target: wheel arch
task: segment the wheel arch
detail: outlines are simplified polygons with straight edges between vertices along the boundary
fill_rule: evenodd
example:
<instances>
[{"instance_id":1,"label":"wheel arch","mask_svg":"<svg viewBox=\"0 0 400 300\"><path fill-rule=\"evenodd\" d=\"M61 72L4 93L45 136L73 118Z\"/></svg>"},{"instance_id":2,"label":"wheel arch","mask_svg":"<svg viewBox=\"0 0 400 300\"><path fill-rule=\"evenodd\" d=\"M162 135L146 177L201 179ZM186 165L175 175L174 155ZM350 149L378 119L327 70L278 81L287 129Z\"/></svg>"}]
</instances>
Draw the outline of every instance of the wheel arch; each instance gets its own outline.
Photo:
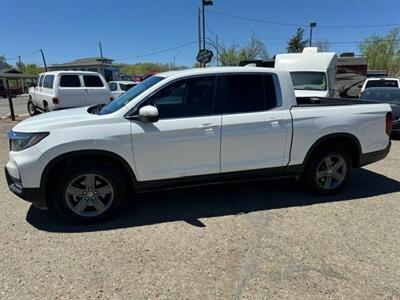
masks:
<instances>
[{"instance_id":1,"label":"wheel arch","mask_svg":"<svg viewBox=\"0 0 400 300\"><path fill-rule=\"evenodd\" d=\"M361 150L361 145L357 137L349 133L334 133L321 137L316 141L314 143L310 148L307 153L303 162L303 166L306 167L309 162L312 155L319 151L326 149L332 148L337 148L345 150L350 156L352 160L353 167L358 167L360 163L360 159L362 151Z\"/></svg>"},{"instance_id":2,"label":"wheel arch","mask_svg":"<svg viewBox=\"0 0 400 300\"><path fill-rule=\"evenodd\" d=\"M103 150L79 150L62 154L52 159L46 166L42 174L40 182L40 189L47 195L52 185L51 184L55 177L54 175L60 170L64 167L68 167L86 158L90 161L107 163L115 165L118 169L124 175L124 179L128 185L128 187L132 187L132 190L136 189L137 184L137 180L133 170L129 165L127 161L119 155L109 151ZM48 198L46 195L46 201Z\"/></svg>"}]
</instances>

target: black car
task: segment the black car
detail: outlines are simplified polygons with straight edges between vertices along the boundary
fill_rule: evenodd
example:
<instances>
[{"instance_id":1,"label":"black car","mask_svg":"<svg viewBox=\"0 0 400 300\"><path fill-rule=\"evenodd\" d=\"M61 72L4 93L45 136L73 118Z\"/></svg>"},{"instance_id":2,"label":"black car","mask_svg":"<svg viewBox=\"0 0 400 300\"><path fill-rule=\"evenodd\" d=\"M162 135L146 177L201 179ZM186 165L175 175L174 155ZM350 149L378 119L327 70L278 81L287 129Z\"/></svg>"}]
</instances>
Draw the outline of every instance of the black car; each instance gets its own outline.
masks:
<instances>
[{"instance_id":1,"label":"black car","mask_svg":"<svg viewBox=\"0 0 400 300\"><path fill-rule=\"evenodd\" d=\"M382 102L386 102L390 104L392 109L393 115L393 124L392 137L400 137L400 88L386 87L377 87L375 88L368 88L361 94L360 99L363 100L372 100Z\"/></svg>"}]
</instances>

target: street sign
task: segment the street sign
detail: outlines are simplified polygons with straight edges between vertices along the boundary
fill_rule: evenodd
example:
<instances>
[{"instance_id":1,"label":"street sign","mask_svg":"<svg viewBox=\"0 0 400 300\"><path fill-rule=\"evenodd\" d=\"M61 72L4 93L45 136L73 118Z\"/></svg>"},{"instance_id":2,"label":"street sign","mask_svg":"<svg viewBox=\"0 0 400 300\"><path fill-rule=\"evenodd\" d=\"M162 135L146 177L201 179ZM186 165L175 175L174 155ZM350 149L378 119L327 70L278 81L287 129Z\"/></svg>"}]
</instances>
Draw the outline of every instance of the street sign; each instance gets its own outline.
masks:
<instances>
[{"instance_id":1,"label":"street sign","mask_svg":"<svg viewBox=\"0 0 400 300\"><path fill-rule=\"evenodd\" d=\"M203 49L199 51L197 55L196 60L200 63L206 64L210 62L213 56L213 52L207 49Z\"/></svg>"}]
</instances>

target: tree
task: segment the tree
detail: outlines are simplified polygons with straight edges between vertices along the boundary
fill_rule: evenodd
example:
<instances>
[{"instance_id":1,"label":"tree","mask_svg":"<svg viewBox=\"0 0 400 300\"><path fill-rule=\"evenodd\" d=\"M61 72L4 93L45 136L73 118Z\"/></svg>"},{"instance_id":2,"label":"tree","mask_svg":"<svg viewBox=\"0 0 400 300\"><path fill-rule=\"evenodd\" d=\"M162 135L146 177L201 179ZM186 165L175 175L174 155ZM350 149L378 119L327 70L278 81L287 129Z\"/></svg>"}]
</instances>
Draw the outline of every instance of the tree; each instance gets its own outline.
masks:
<instances>
[{"instance_id":1,"label":"tree","mask_svg":"<svg viewBox=\"0 0 400 300\"><path fill-rule=\"evenodd\" d=\"M309 42L308 40L303 40L304 30L305 29L299 28L298 28L296 32L292 38L288 41L287 50L288 53L301 53L306 46Z\"/></svg>"},{"instance_id":2,"label":"tree","mask_svg":"<svg viewBox=\"0 0 400 300\"><path fill-rule=\"evenodd\" d=\"M127 64L121 64L121 72L132 76L135 75L146 75L151 73L155 73L167 71L177 69L183 69L187 67L183 66L174 66L173 64L169 63L163 64L159 63L143 62L145 63Z\"/></svg>"},{"instance_id":3,"label":"tree","mask_svg":"<svg viewBox=\"0 0 400 300\"><path fill-rule=\"evenodd\" d=\"M396 28L388 33L386 36L382 36L375 34L365 39L359 46L359 48L363 56L367 57L368 64L368 68L377 70L381 69L386 70L392 75L400 75L400 28Z\"/></svg>"},{"instance_id":4,"label":"tree","mask_svg":"<svg viewBox=\"0 0 400 300\"><path fill-rule=\"evenodd\" d=\"M8 69L12 68L12 65L8 64L6 61L6 59L4 55L0 55L0 70L3 69Z\"/></svg>"},{"instance_id":5,"label":"tree","mask_svg":"<svg viewBox=\"0 0 400 300\"><path fill-rule=\"evenodd\" d=\"M314 43L313 44L314 47L317 47L319 52L329 52L330 50L330 44L328 40L329 39L323 39L325 40L320 40Z\"/></svg>"},{"instance_id":6,"label":"tree","mask_svg":"<svg viewBox=\"0 0 400 300\"><path fill-rule=\"evenodd\" d=\"M224 45L226 44L219 45L219 60L221 65L226 66L234 66L238 65L241 61L245 60L266 59L268 58L268 54L264 42L257 38L255 34L253 33L248 44L242 47L235 43L229 46ZM215 46L211 41L210 44L216 48L216 44Z\"/></svg>"},{"instance_id":7,"label":"tree","mask_svg":"<svg viewBox=\"0 0 400 300\"><path fill-rule=\"evenodd\" d=\"M41 67L35 64L25 64L22 62L17 62L16 65L16 69L17 67L18 71L28 74L35 75L37 75L45 71L44 68Z\"/></svg>"}]
</instances>

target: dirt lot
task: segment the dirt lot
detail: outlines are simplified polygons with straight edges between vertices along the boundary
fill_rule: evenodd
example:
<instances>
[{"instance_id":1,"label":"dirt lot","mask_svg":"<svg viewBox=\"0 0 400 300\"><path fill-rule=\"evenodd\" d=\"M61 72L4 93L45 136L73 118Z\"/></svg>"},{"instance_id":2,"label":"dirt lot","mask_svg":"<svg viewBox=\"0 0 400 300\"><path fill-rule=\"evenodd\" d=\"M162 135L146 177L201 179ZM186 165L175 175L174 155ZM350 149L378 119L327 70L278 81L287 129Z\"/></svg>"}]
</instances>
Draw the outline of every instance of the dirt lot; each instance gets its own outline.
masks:
<instances>
[{"instance_id":1,"label":"dirt lot","mask_svg":"<svg viewBox=\"0 0 400 300\"><path fill-rule=\"evenodd\" d=\"M391 153L386 160L354 172L348 189L341 194L327 198L316 197L304 192L298 184L292 181L264 181L152 193L140 195L115 221L89 226L71 224L49 213L40 211L9 193L4 176L0 176L0 299L59 299L70 298L109 299L144 299L148 298L179 299L283 299L400 299L400 142L394 142ZM3 166L7 159L8 146L5 133L11 125L2 123L0 127L0 161Z\"/></svg>"}]
</instances>

